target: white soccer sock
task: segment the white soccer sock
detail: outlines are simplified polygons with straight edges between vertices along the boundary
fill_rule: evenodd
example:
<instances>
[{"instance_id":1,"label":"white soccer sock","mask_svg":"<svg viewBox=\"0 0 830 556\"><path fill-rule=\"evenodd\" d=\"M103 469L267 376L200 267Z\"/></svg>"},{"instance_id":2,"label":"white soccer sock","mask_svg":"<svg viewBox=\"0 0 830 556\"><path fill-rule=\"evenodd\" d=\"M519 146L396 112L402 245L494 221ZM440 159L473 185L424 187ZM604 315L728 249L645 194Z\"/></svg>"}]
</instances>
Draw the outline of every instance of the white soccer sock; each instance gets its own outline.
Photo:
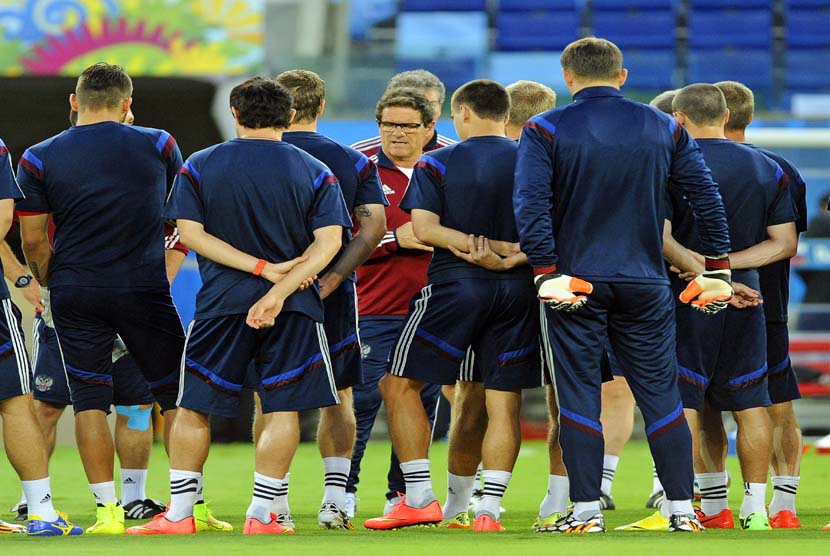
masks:
<instances>
[{"instance_id":1,"label":"white soccer sock","mask_svg":"<svg viewBox=\"0 0 830 556\"><path fill-rule=\"evenodd\" d=\"M270 477L254 472L254 483L252 499L246 513L246 518L254 518L261 522L266 524L271 522L271 513L274 499L283 482L279 479Z\"/></svg>"},{"instance_id":2,"label":"white soccer sock","mask_svg":"<svg viewBox=\"0 0 830 556\"><path fill-rule=\"evenodd\" d=\"M740 511L740 516L745 517L753 513L762 513L766 514L765 504L766 488L766 483L750 483L744 482L744 497Z\"/></svg>"},{"instance_id":3,"label":"white soccer sock","mask_svg":"<svg viewBox=\"0 0 830 556\"><path fill-rule=\"evenodd\" d=\"M289 479L290 473L287 473L284 479L280 480L280 485L277 489L277 493L273 501L272 512L277 515L290 514L290 510L288 501L289 485Z\"/></svg>"},{"instance_id":4,"label":"white soccer sock","mask_svg":"<svg viewBox=\"0 0 830 556\"><path fill-rule=\"evenodd\" d=\"M451 519L461 513L467 512L469 505L469 501L476 484L476 476L460 476L448 472L448 479L447 498L443 510L444 519Z\"/></svg>"},{"instance_id":5,"label":"white soccer sock","mask_svg":"<svg viewBox=\"0 0 830 556\"><path fill-rule=\"evenodd\" d=\"M406 501L408 506L415 508L422 508L436 500L432 487L430 475L430 463L429 459L420 459L399 463L404 477L406 492Z\"/></svg>"},{"instance_id":6,"label":"white soccer sock","mask_svg":"<svg viewBox=\"0 0 830 556\"><path fill-rule=\"evenodd\" d=\"M28 515L30 519L37 518L44 521L52 522L57 520L58 516L54 509L52 501L50 483L50 478L47 477L42 479L29 481L21 481L21 484L25 499L28 505Z\"/></svg>"},{"instance_id":7,"label":"white soccer sock","mask_svg":"<svg viewBox=\"0 0 830 556\"><path fill-rule=\"evenodd\" d=\"M715 515L728 508L726 480L726 471L711 473L695 473L695 479L700 486L701 498L701 510L704 515L710 516Z\"/></svg>"},{"instance_id":8,"label":"white soccer sock","mask_svg":"<svg viewBox=\"0 0 830 556\"><path fill-rule=\"evenodd\" d=\"M333 503L341 510L345 508L345 490L348 478L350 472L351 462L350 458L330 457L326 457L322 459L325 474L323 503Z\"/></svg>"},{"instance_id":9,"label":"white soccer sock","mask_svg":"<svg viewBox=\"0 0 830 556\"><path fill-rule=\"evenodd\" d=\"M483 479L482 474L483 468L483 464L479 463L476 471L475 480L475 486L474 490L483 491Z\"/></svg>"},{"instance_id":10,"label":"white soccer sock","mask_svg":"<svg viewBox=\"0 0 830 556\"><path fill-rule=\"evenodd\" d=\"M611 454L605 454L603 460L603 464L601 488L602 493L610 496L613 482L616 470L619 460L619 456L609 455Z\"/></svg>"},{"instance_id":11,"label":"white soccer sock","mask_svg":"<svg viewBox=\"0 0 830 556\"><path fill-rule=\"evenodd\" d=\"M695 513L691 500L666 500L661 506L661 514L663 513L663 509L666 508L668 512L668 515L662 515L665 517L669 517L676 514L690 515L694 515Z\"/></svg>"},{"instance_id":12,"label":"white soccer sock","mask_svg":"<svg viewBox=\"0 0 830 556\"><path fill-rule=\"evenodd\" d=\"M197 490L196 494L195 503L204 503L203 492L203 484L204 478L202 473L199 473L197 480Z\"/></svg>"},{"instance_id":13,"label":"white soccer sock","mask_svg":"<svg viewBox=\"0 0 830 556\"><path fill-rule=\"evenodd\" d=\"M193 515L193 508L196 502L197 496L197 492L200 488L202 475L200 472L170 469L170 485L171 501L165 517L170 521L180 521Z\"/></svg>"},{"instance_id":14,"label":"white soccer sock","mask_svg":"<svg viewBox=\"0 0 830 556\"><path fill-rule=\"evenodd\" d=\"M655 466L653 466L653 481L652 494L654 494L663 491L664 489L659 477Z\"/></svg>"},{"instance_id":15,"label":"white soccer sock","mask_svg":"<svg viewBox=\"0 0 830 556\"><path fill-rule=\"evenodd\" d=\"M121 477L121 501L122 505L126 505L134 501L147 499L146 492L146 487L147 469L121 469L120 475Z\"/></svg>"},{"instance_id":16,"label":"white soccer sock","mask_svg":"<svg viewBox=\"0 0 830 556\"><path fill-rule=\"evenodd\" d=\"M600 504L599 500L589 502L574 502L573 516L579 520L585 520L589 519L599 512L600 514Z\"/></svg>"},{"instance_id":17,"label":"white soccer sock","mask_svg":"<svg viewBox=\"0 0 830 556\"><path fill-rule=\"evenodd\" d=\"M569 497L569 480L567 476L549 475L549 482L545 497L540 505L539 516L546 517L556 513L566 514Z\"/></svg>"},{"instance_id":18,"label":"white soccer sock","mask_svg":"<svg viewBox=\"0 0 830 556\"><path fill-rule=\"evenodd\" d=\"M769 514L774 515L783 510L788 510L796 514L795 500L800 478L799 476L772 476L772 483L774 488L772 500L769 506Z\"/></svg>"},{"instance_id":19,"label":"white soccer sock","mask_svg":"<svg viewBox=\"0 0 830 556\"><path fill-rule=\"evenodd\" d=\"M89 485L95 498L97 504L99 505L117 502L115 491L115 486L114 481L107 481L109 482L95 483L90 483Z\"/></svg>"},{"instance_id":20,"label":"white soccer sock","mask_svg":"<svg viewBox=\"0 0 830 556\"><path fill-rule=\"evenodd\" d=\"M499 470L488 470L483 470L484 486L484 494L481 502L476 510L476 517L485 513L489 514L497 521L500 517L500 511L501 501L512 476L511 472Z\"/></svg>"}]
</instances>

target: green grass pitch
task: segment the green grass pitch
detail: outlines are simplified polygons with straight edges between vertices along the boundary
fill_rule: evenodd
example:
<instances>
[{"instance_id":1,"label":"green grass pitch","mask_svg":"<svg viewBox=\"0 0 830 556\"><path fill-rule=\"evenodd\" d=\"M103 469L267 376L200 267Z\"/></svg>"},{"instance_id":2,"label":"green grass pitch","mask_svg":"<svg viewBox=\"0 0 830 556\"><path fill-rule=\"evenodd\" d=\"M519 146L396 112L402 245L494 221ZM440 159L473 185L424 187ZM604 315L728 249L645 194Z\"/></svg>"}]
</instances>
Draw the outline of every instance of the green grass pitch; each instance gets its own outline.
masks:
<instances>
[{"instance_id":1,"label":"green grass pitch","mask_svg":"<svg viewBox=\"0 0 830 556\"><path fill-rule=\"evenodd\" d=\"M327 531L318 529L315 518L322 492L322 467L315 444L301 444L292 467L290 503L299 530L291 537L243 537L240 533L252 486L253 448L246 445L214 445L206 469L205 493L216 515L233 523L237 531L227 534L203 534L192 537L154 537L148 538L91 536L39 539L16 535L0 536L0 554L76 555L105 554L112 556L197 554L201 556L245 554L357 554L361 555L460 554L469 549L480 555L539 554L634 556L664 555L767 554L785 555L830 554L830 533L820 530L830 519L830 457L808 454L804 458L798 510L804 529L763 532L707 531L699 535L613 532L614 527L648 515L644 505L651 487L651 462L645 442L631 442L623 452L612 494L619 509L605 513L610 533L583 537L534 534L529 530L548 480L546 445L538 442L525 442L504 501L507 510L502 519L506 533L477 534L470 531L419 529L373 533L362 528L362 521L382 511L389 443L371 442L367 451L359 491L356 531ZM51 464L53 492L58 507L67 512L75 523L87 527L95 520L93 502L77 453L71 448L58 448ZM151 464L148 495L162 500L167 497L167 461L160 446L156 446ZM0 464L0 508L9 520L7 509L17 501L20 486L5 459ZM436 493L443 501L446 485L446 443L436 443L431 452ZM730 491L730 505L736 513L742 496L736 459L729 458L729 469L736 483Z\"/></svg>"}]
</instances>

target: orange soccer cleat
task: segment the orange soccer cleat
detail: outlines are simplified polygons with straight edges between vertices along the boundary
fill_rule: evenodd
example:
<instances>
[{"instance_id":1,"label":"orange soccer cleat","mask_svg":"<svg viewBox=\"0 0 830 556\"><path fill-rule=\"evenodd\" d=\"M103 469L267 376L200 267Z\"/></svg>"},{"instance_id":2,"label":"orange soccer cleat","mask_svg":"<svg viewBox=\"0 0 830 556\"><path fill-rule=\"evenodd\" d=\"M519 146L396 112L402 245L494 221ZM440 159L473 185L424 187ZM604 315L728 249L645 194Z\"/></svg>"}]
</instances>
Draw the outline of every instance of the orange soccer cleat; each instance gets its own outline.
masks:
<instances>
[{"instance_id":1,"label":"orange soccer cleat","mask_svg":"<svg viewBox=\"0 0 830 556\"><path fill-rule=\"evenodd\" d=\"M786 529L788 528L797 529L801 527L799 518L790 510L782 510L775 514L769 516L769 521L771 528L778 529Z\"/></svg>"},{"instance_id":2,"label":"orange soccer cleat","mask_svg":"<svg viewBox=\"0 0 830 556\"><path fill-rule=\"evenodd\" d=\"M725 529L734 529L734 519L731 510L727 508L716 514L709 516L705 515L702 511L696 509L696 514L701 524L707 529L712 529L716 528Z\"/></svg>"},{"instance_id":3,"label":"orange soccer cleat","mask_svg":"<svg viewBox=\"0 0 830 556\"><path fill-rule=\"evenodd\" d=\"M163 535L186 534L196 534L196 527L194 518L191 516L179 521L171 521L166 518L166 512L155 516L150 522L140 525L131 527L126 530L124 534L133 535Z\"/></svg>"},{"instance_id":4,"label":"orange soccer cleat","mask_svg":"<svg viewBox=\"0 0 830 556\"><path fill-rule=\"evenodd\" d=\"M473 530L477 532L498 532L505 531L499 520L492 519L494 518L488 514L484 513L477 517L476 517L473 523Z\"/></svg>"},{"instance_id":5,"label":"orange soccer cleat","mask_svg":"<svg viewBox=\"0 0 830 556\"><path fill-rule=\"evenodd\" d=\"M295 529L281 525L278 520L276 514L272 513L270 515L271 521L266 524L255 518L248 518L245 523L243 530L243 535L266 535L289 534L295 534Z\"/></svg>"},{"instance_id":6,"label":"orange soccer cleat","mask_svg":"<svg viewBox=\"0 0 830 556\"><path fill-rule=\"evenodd\" d=\"M363 523L365 528L375 530L385 530L422 525L435 525L441 522L443 518L442 508L437 500L422 508L414 508L406 504L406 496L402 496L400 502L396 503L388 513L381 517L369 519Z\"/></svg>"}]
</instances>

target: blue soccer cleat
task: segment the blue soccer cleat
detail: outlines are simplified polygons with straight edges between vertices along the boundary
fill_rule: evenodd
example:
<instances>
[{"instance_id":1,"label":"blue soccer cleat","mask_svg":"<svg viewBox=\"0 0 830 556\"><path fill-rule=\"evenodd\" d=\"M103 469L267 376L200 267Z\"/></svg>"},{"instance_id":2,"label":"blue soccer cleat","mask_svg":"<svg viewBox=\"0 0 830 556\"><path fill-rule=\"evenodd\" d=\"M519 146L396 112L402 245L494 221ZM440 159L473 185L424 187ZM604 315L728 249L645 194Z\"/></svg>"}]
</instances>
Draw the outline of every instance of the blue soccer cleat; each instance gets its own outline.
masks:
<instances>
[{"instance_id":1,"label":"blue soccer cleat","mask_svg":"<svg viewBox=\"0 0 830 556\"><path fill-rule=\"evenodd\" d=\"M67 516L62 512L58 512L58 519L54 521L48 521L42 520L36 515L30 516L28 523L27 533L31 536L74 536L83 534L83 529L70 523Z\"/></svg>"}]
</instances>

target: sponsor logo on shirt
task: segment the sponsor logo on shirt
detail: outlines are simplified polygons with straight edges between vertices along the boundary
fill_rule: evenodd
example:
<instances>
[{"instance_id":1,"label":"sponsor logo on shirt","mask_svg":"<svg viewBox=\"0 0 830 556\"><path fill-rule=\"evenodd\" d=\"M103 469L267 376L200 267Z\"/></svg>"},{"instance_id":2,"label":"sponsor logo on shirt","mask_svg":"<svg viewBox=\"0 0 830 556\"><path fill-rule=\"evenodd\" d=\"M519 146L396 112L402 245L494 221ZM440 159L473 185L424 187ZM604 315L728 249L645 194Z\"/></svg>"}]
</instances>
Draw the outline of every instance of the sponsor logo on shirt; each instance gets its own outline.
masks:
<instances>
[{"instance_id":1,"label":"sponsor logo on shirt","mask_svg":"<svg viewBox=\"0 0 830 556\"><path fill-rule=\"evenodd\" d=\"M383 193L386 195L394 194L396 192L395 191L385 184L382 184Z\"/></svg>"}]
</instances>

